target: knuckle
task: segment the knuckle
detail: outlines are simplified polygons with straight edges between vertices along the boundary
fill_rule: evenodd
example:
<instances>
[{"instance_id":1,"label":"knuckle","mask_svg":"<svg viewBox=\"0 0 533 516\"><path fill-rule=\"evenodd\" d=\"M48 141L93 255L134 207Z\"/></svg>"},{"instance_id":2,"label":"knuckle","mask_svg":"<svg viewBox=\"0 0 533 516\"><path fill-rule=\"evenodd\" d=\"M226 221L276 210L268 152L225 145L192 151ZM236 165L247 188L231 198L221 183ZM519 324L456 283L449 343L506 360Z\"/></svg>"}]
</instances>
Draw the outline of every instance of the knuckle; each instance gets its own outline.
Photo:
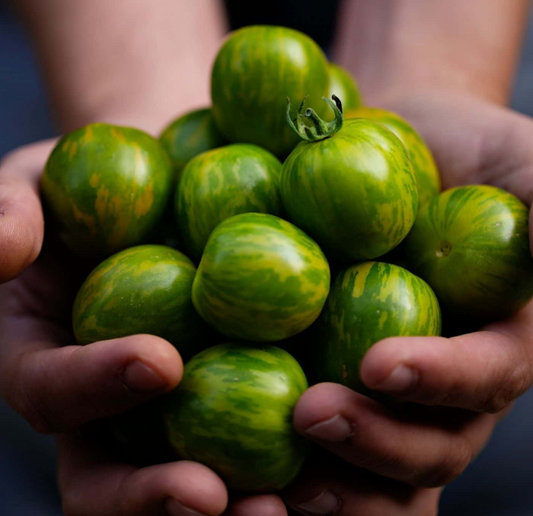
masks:
<instances>
[{"instance_id":1,"label":"knuckle","mask_svg":"<svg viewBox=\"0 0 533 516\"><path fill-rule=\"evenodd\" d=\"M438 461L426 468L421 474L416 476L414 480L414 484L420 487L429 488L440 487L450 483L463 473L473 458L473 453L469 444L465 439L458 439L456 443L444 457Z\"/></svg>"},{"instance_id":2,"label":"knuckle","mask_svg":"<svg viewBox=\"0 0 533 516\"><path fill-rule=\"evenodd\" d=\"M522 363L512 369L510 374L505 376L499 384L496 389L482 407L483 411L491 413L499 413L512 403L515 399L528 390L531 385L531 380L532 372L529 363Z\"/></svg>"}]
</instances>

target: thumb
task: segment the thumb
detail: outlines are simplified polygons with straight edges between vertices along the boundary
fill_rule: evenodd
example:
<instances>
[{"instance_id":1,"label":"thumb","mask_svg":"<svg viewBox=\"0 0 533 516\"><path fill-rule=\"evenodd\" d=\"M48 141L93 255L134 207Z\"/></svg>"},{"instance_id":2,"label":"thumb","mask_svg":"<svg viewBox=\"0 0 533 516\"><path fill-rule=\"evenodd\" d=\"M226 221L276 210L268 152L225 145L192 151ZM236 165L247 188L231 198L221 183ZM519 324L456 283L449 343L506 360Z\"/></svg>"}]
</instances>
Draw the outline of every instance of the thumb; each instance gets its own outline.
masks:
<instances>
[{"instance_id":1,"label":"thumb","mask_svg":"<svg viewBox=\"0 0 533 516\"><path fill-rule=\"evenodd\" d=\"M151 335L137 335L85 345L28 351L18 356L15 363L8 367L9 377L3 377L6 400L40 433L56 433L70 430L91 421L128 410L175 387L181 379L183 371L182 361L176 349L167 341Z\"/></svg>"},{"instance_id":2,"label":"thumb","mask_svg":"<svg viewBox=\"0 0 533 516\"><path fill-rule=\"evenodd\" d=\"M18 275L36 259L42 247L44 231L44 222L42 208L39 196L39 179L47 158L53 147L55 140L49 140L17 149L6 156L0 164L0 283L6 282Z\"/></svg>"}]
</instances>

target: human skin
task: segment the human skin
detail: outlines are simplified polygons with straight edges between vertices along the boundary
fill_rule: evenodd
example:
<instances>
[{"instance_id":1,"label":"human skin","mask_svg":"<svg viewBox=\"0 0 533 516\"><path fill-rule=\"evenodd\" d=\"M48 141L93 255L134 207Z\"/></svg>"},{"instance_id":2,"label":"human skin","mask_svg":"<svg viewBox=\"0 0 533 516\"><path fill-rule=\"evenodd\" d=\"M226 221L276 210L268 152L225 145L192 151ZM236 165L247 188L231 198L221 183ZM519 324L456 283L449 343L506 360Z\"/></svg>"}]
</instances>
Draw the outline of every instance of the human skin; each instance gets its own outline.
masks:
<instances>
[{"instance_id":1,"label":"human skin","mask_svg":"<svg viewBox=\"0 0 533 516\"><path fill-rule=\"evenodd\" d=\"M490 326L485 332L448 339L389 339L374 346L363 361L362 378L368 386L428 405L397 413L338 384L321 384L309 389L299 402L294 415L295 429L338 456L316 454L299 481L282 495L288 507L279 496L264 496L230 500L222 481L208 468L186 461L139 469L116 461L111 454L84 434L83 428L95 420L129 408L175 387L182 375L180 355L166 341L150 336L136 336L79 347L73 343L69 323L71 300L87 270L73 268L49 241L40 255L43 239L43 220L37 182L53 141L15 150L0 167L0 274L3 281L19 276L0 289L0 394L40 432L56 434L59 452L59 485L66 515L101 516L164 514L227 514L233 516L284 516L289 510L304 514L429 516L436 513L441 486L455 478L484 446L494 427L514 399L532 384L533 352L528 340L533 324L531 304L510 320ZM67 0L36 1L20 1L40 52L62 131L96 120L135 125L156 134L174 115L207 102L208 53L215 54L223 29L215 3L158 1L159 10L146 9L148 3L137 0L74 2ZM482 27L490 23L494 41L509 42L507 51L487 61L494 75L471 72L453 58L446 73L433 82L422 78L414 85L399 65L387 63L391 77L398 77L397 90L381 89L384 71L370 73L346 56L365 54L370 63L388 52L369 37L358 43L359 53L348 35L357 33L362 22L353 6L362 7L377 32L404 24L425 25L412 1L392 2L360 0L345 10L337 50L341 63L355 73L369 102L401 113L423 134L436 157L445 187L472 182L485 182L506 188L530 204L533 198L533 155L529 142L533 121L497 105L505 103L517 54L525 2L484 1L476 22ZM197 36L209 49L186 64L175 50ZM478 41L463 27L464 41L455 51L480 56ZM458 0L451 0L444 9L460 12L453 25L471 24ZM418 31L418 45L441 47L430 32ZM438 2L431 0L432 10L423 10L429 19L445 23ZM390 5L389 16L378 16L371 10ZM404 390L409 371L415 371L415 382ZM391 376L397 383L383 381L399 365L406 366ZM176 29L176 20L188 19L182 32ZM400 47L403 35L413 31L397 30ZM76 46L78 34L83 34L84 45ZM98 41L92 41L96 19ZM207 84L204 94L197 84Z\"/></svg>"}]
</instances>

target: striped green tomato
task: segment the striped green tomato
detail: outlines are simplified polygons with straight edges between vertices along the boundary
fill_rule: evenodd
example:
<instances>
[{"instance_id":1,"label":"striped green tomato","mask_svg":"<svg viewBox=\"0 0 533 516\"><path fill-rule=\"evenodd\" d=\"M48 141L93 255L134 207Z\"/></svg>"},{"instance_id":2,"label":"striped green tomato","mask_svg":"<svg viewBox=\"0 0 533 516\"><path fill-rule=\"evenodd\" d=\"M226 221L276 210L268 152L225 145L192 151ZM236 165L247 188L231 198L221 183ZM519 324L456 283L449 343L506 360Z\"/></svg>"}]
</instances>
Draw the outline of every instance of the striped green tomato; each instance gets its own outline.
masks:
<instances>
[{"instance_id":1,"label":"striped green tomato","mask_svg":"<svg viewBox=\"0 0 533 516\"><path fill-rule=\"evenodd\" d=\"M325 113L325 109L319 99L328 93L329 78L327 61L322 51L314 41L302 33L288 28L269 26L250 26L233 32L219 51L212 70L211 87L213 114L221 132L229 141L237 143L244 142L256 144L269 150L282 159L286 157L298 141L285 122L286 97L301 99L308 94L319 110Z\"/></svg>"},{"instance_id":2,"label":"striped green tomato","mask_svg":"<svg viewBox=\"0 0 533 516\"><path fill-rule=\"evenodd\" d=\"M191 301L191 290L196 271L191 261L180 252L164 246L146 245L127 249L110 257L93 270L81 287L73 305L73 327L78 344L84 344L136 334L152 334L169 340L185 358L203 348L204 337L209 333L208 327L196 314Z\"/></svg>"},{"instance_id":3,"label":"striped green tomato","mask_svg":"<svg viewBox=\"0 0 533 516\"><path fill-rule=\"evenodd\" d=\"M385 338L397 336L435 336L441 333L441 314L438 301L432 290L424 281L408 271L398 266L379 262L365 262L346 269L341 272L334 282L325 308L317 324L317 335L316 360L318 377L322 381L336 382L366 393L368 389L361 383L359 372L363 357L373 344Z\"/></svg>"},{"instance_id":4,"label":"striped green tomato","mask_svg":"<svg viewBox=\"0 0 533 516\"><path fill-rule=\"evenodd\" d=\"M183 169L188 162L197 155L207 151L224 145L225 141L217 128L210 107L189 112L179 117L169 124L162 133L159 139L170 158L173 170L175 184Z\"/></svg>"},{"instance_id":5,"label":"striped green tomato","mask_svg":"<svg viewBox=\"0 0 533 516\"><path fill-rule=\"evenodd\" d=\"M329 63L329 97L336 95L342 101L342 105L345 112L359 108L363 104L357 83L350 73L345 69L340 66L333 63Z\"/></svg>"},{"instance_id":6,"label":"striped green tomato","mask_svg":"<svg viewBox=\"0 0 533 516\"><path fill-rule=\"evenodd\" d=\"M235 215L221 223L212 233L205 248L193 285L192 295L194 305L201 317L226 337L259 341L273 341L285 339L304 330L312 324L320 314L329 291L330 273L328 262L316 243L292 224L272 215L255 213Z\"/></svg>"},{"instance_id":7,"label":"striped green tomato","mask_svg":"<svg viewBox=\"0 0 533 516\"><path fill-rule=\"evenodd\" d=\"M396 114L389 111L375 108L362 107L358 109L349 111L345 114L347 118L364 118L374 120L384 125L390 130L403 142L407 149L412 162L418 186L419 202L421 206L425 205L440 192L441 186L439 173L434 159L430 150L416 130L405 120Z\"/></svg>"},{"instance_id":8,"label":"striped green tomato","mask_svg":"<svg viewBox=\"0 0 533 516\"><path fill-rule=\"evenodd\" d=\"M404 146L394 134L377 122L363 119L344 120L342 128L330 137L314 142L303 141L294 150L283 164L281 178L281 193L284 206L290 220L316 240L330 259L361 260L372 259L387 253L403 240L413 224L418 208L417 184L411 162Z\"/></svg>"},{"instance_id":9,"label":"striped green tomato","mask_svg":"<svg viewBox=\"0 0 533 516\"><path fill-rule=\"evenodd\" d=\"M528 208L513 195L495 187L483 185L472 185L447 190L434 199L430 204L421 210L413 227L402 248L406 266L423 278L432 286L444 310L463 320L479 323L507 317L525 305L533 295L533 261L530 251L529 239Z\"/></svg>"},{"instance_id":10,"label":"striped green tomato","mask_svg":"<svg viewBox=\"0 0 533 516\"><path fill-rule=\"evenodd\" d=\"M299 397L307 388L307 380L300 366L290 354L276 347L248 347L242 344L226 344L210 348L193 357L185 367L184 377L179 386L166 397L165 419L170 442L180 457L205 464L218 473L230 489L256 493L278 491L290 483L300 471L308 450L307 444L292 428L292 414Z\"/></svg>"},{"instance_id":11,"label":"striped green tomato","mask_svg":"<svg viewBox=\"0 0 533 516\"><path fill-rule=\"evenodd\" d=\"M208 238L214 228L222 221L238 213L257 212L268 213L278 215L282 215L282 205L279 187L281 164L279 160L269 152L257 146L249 144L235 144L203 153L192 160L184 169L177 189L175 206L177 223L188 254L194 259L200 258Z\"/></svg>"},{"instance_id":12,"label":"striped green tomato","mask_svg":"<svg viewBox=\"0 0 533 516\"><path fill-rule=\"evenodd\" d=\"M103 258L122 249L145 241L160 218L170 194L171 182L171 169L168 157L159 142L147 134L136 129L98 123L83 127L64 136L55 147L46 164L41 183L44 200L63 241L75 254L89 258Z\"/></svg>"}]
</instances>

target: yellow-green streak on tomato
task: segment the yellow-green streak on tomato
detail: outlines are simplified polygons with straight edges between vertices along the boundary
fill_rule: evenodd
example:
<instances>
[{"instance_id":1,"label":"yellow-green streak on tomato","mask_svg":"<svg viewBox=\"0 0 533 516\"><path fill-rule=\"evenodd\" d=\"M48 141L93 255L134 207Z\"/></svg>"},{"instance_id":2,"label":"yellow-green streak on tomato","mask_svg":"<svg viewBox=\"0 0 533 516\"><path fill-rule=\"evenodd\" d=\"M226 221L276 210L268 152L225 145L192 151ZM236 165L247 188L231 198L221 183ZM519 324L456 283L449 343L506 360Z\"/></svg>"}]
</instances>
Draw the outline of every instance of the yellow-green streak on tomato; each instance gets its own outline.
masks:
<instances>
[{"instance_id":1,"label":"yellow-green streak on tomato","mask_svg":"<svg viewBox=\"0 0 533 516\"><path fill-rule=\"evenodd\" d=\"M234 144L201 154L192 160L183 171L176 194L176 220L188 254L194 259L199 260L208 238L212 231L220 222L238 213L257 212L281 215L283 210L279 188L281 162L269 152L257 146L249 144Z\"/></svg>"},{"instance_id":2,"label":"yellow-green streak on tomato","mask_svg":"<svg viewBox=\"0 0 533 516\"><path fill-rule=\"evenodd\" d=\"M76 297L73 309L73 327L78 344L84 344L136 334L152 334L163 338L172 343L185 358L205 347L203 342L210 333L210 329L195 312L191 299L191 291L196 270L191 261L179 251L163 246L145 245L127 249L110 257L99 265L87 278Z\"/></svg>"},{"instance_id":3,"label":"yellow-green streak on tomato","mask_svg":"<svg viewBox=\"0 0 533 516\"><path fill-rule=\"evenodd\" d=\"M276 347L254 347L241 344L225 344L208 349L192 358L186 366L182 382L165 399L166 424L170 441L180 457L205 464L218 473L230 489L256 493L278 491L290 483L300 471L308 450L307 442L296 433L292 424L292 416L296 403L307 387L307 380L300 366L290 354Z\"/></svg>"},{"instance_id":4,"label":"yellow-green streak on tomato","mask_svg":"<svg viewBox=\"0 0 533 516\"><path fill-rule=\"evenodd\" d=\"M505 318L525 305L533 296L533 260L530 253L528 216L530 212L525 205L513 195L495 187L483 185L474 185L450 189L442 193L421 210L413 227L402 248L406 266L423 278L431 285L445 311L466 321L485 322Z\"/></svg>"},{"instance_id":5,"label":"yellow-green streak on tomato","mask_svg":"<svg viewBox=\"0 0 533 516\"><path fill-rule=\"evenodd\" d=\"M219 51L212 70L211 88L214 117L221 132L229 141L237 143L242 142L252 143L266 148L280 158L286 157L298 141L287 125L285 119L286 97L301 99L306 95L310 96L309 103L315 103L317 111L323 114L327 111L320 98L327 94L329 81L327 61L322 51L314 41L302 33L288 28L268 26L251 26L233 32Z\"/></svg>"},{"instance_id":6,"label":"yellow-green streak on tomato","mask_svg":"<svg viewBox=\"0 0 533 516\"><path fill-rule=\"evenodd\" d=\"M411 162L404 146L392 132L375 122L363 119L344 120L342 129L328 138L314 142L301 142L292 152L282 166L281 193L284 206L290 220L316 240L330 259L359 260L372 259L385 254L399 244L405 238L413 223L418 209L418 198L416 181Z\"/></svg>"},{"instance_id":7,"label":"yellow-green streak on tomato","mask_svg":"<svg viewBox=\"0 0 533 516\"><path fill-rule=\"evenodd\" d=\"M412 162L418 186L419 202L420 206L425 205L440 192L441 186L439 173L434 159L430 150L416 130L405 120L393 112L375 108L361 107L359 109L348 111L345 118L364 118L374 120L384 125L390 130L403 142L407 149Z\"/></svg>"},{"instance_id":8,"label":"yellow-green streak on tomato","mask_svg":"<svg viewBox=\"0 0 533 516\"><path fill-rule=\"evenodd\" d=\"M356 81L349 72L340 66L333 63L329 63L329 97L335 95L341 100L344 111L354 110L362 106L363 103L361 97Z\"/></svg>"},{"instance_id":9,"label":"yellow-green streak on tomato","mask_svg":"<svg viewBox=\"0 0 533 516\"><path fill-rule=\"evenodd\" d=\"M408 271L398 266L379 262L365 262L341 271L334 282L324 310L317 324L316 368L320 381L336 382L365 393L369 392L360 379L359 371L363 357L373 344L385 338L397 336L435 336L441 333L441 313L437 299L431 288L424 281Z\"/></svg>"},{"instance_id":10,"label":"yellow-green streak on tomato","mask_svg":"<svg viewBox=\"0 0 533 516\"><path fill-rule=\"evenodd\" d=\"M210 108L205 108L186 113L185 115L181 116L168 125L162 133L159 139L170 158L172 165L174 176L174 184L176 184L181 172L187 163L197 155L212 149L223 146L226 142L220 133L217 128Z\"/></svg>"},{"instance_id":11,"label":"yellow-green streak on tomato","mask_svg":"<svg viewBox=\"0 0 533 516\"><path fill-rule=\"evenodd\" d=\"M71 251L78 255L89 258L103 258L122 249L145 241L162 214L170 194L171 180L171 169L169 160L160 143L149 135L136 129L98 123L89 125L65 135L58 143L48 159L41 182L43 197L61 238Z\"/></svg>"},{"instance_id":12,"label":"yellow-green streak on tomato","mask_svg":"<svg viewBox=\"0 0 533 516\"><path fill-rule=\"evenodd\" d=\"M193 285L193 302L198 312L204 319L221 333L232 338L262 341L273 341L285 339L306 329L316 320L325 302L329 290L330 274L328 262L316 243L292 224L272 215L253 213L246 213L229 218L216 227L206 245Z\"/></svg>"}]
</instances>

